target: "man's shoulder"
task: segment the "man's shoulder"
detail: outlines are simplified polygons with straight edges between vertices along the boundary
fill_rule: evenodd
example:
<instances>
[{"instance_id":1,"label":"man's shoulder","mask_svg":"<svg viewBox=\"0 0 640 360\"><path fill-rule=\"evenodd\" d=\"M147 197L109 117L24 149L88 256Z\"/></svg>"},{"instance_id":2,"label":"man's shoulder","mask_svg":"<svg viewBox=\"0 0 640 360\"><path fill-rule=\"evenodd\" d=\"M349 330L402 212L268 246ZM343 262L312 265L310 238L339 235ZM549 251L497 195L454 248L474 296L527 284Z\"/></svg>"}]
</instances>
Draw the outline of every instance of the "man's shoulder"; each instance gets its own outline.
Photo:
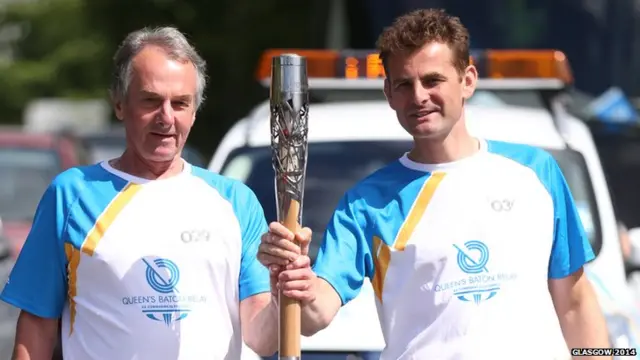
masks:
<instances>
[{"instance_id":1,"label":"man's shoulder","mask_svg":"<svg viewBox=\"0 0 640 360\"><path fill-rule=\"evenodd\" d=\"M505 157L524 165L531 165L542 162L553 160L552 156L548 151L537 146L527 144L507 142L503 141L489 140L487 143L489 152Z\"/></svg>"},{"instance_id":2,"label":"man's shoulder","mask_svg":"<svg viewBox=\"0 0 640 360\"><path fill-rule=\"evenodd\" d=\"M192 165L192 175L204 182L226 199L232 202L249 200L249 198L255 198L255 194L251 188L239 180L228 177L211 171L207 169Z\"/></svg>"},{"instance_id":3,"label":"man's shoulder","mask_svg":"<svg viewBox=\"0 0 640 360\"><path fill-rule=\"evenodd\" d=\"M126 181L104 169L100 164L92 164L94 165L74 166L58 174L52 181L50 185L51 189L64 192L71 191L75 192L84 190L93 186L99 186L108 183L116 186L126 184Z\"/></svg>"},{"instance_id":4,"label":"man's shoulder","mask_svg":"<svg viewBox=\"0 0 640 360\"><path fill-rule=\"evenodd\" d=\"M47 189L44 197L46 201L54 202L67 209L79 201L91 204L108 203L119 193L125 188L128 182L103 168L100 163L91 165L76 166L63 171L54 178Z\"/></svg>"},{"instance_id":5,"label":"man's shoulder","mask_svg":"<svg viewBox=\"0 0 640 360\"><path fill-rule=\"evenodd\" d=\"M550 152L542 148L532 145L491 140L487 141L489 152L512 161L512 162L528 168L534 171L541 178L547 177L548 173L556 164L555 158L551 154Z\"/></svg>"},{"instance_id":6,"label":"man's shoulder","mask_svg":"<svg viewBox=\"0 0 640 360\"><path fill-rule=\"evenodd\" d=\"M367 208L381 202L385 202L391 197L395 197L401 189L417 177L416 173L405 167L401 164L398 159L378 169L359 181L348 190L345 195L349 204L354 206Z\"/></svg>"},{"instance_id":7,"label":"man's shoulder","mask_svg":"<svg viewBox=\"0 0 640 360\"><path fill-rule=\"evenodd\" d=\"M546 189L550 193L557 187L558 181L562 176L562 171L554 156L548 151L540 147L529 145L495 141L488 141L489 151L495 154L511 160L511 164L517 164L531 171L531 173Z\"/></svg>"}]
</instances>

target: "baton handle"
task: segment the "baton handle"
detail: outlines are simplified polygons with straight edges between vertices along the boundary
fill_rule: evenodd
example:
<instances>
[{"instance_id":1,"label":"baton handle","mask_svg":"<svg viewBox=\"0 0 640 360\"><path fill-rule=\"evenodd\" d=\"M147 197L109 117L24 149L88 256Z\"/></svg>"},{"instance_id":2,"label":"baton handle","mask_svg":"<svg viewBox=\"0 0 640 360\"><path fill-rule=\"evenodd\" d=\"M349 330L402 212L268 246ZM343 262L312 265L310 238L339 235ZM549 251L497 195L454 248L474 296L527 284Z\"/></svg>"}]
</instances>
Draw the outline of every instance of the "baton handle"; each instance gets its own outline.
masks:
<instances>
[{"instance_id":1,"label":"baton handle","mask_svg":"<svg viewBox=\"0 0 640 360\"><path fill-rule=\"evenodd\" d=\"M282 290L279 291L279 302L280 306L279 311L280 316L279 323L279 356L280 360L296 360L301 358L301 347L300 343L301 333L301 309L299 301L290 298L282 294ZM299 226L297 220L300 210L300 203L291 198L286 216L283 222L285 227L289 230L294 233L298 232Z\"/></svg>"}]
</instances>

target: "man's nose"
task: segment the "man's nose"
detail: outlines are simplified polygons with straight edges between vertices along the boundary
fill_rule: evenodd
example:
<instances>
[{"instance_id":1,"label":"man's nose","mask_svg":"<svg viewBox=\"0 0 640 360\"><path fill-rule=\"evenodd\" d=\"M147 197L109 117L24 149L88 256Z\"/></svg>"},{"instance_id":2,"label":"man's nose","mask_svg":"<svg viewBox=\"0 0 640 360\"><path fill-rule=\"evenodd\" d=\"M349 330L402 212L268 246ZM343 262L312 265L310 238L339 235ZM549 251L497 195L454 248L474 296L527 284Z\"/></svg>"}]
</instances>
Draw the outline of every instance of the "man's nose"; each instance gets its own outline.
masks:
<instances>
[{"instance_id":1,"label":"man's nose","mask_svg":"<svg viewBox=\"0 0 640 360\"><path fill-rule=\"evenodd\" d=\"M430 94L428 89L424 87L422 83L419 81L414 84L413 98L415 105L422 105L428 102L430 98Z\"/></svg>"},{"instance_id":2,"label":"man's nose","mask_svg":"<svg viewBox=\"0 0 640 360\"><path fill-rule=\"evenodd\" d=\"M168 125L172 125L174 121L174 110L172 104L170 100L167 100L163 101L160 109L160 113L158 119L158 121L163 123L164 124Z\"/></svg>"}]
</instances>

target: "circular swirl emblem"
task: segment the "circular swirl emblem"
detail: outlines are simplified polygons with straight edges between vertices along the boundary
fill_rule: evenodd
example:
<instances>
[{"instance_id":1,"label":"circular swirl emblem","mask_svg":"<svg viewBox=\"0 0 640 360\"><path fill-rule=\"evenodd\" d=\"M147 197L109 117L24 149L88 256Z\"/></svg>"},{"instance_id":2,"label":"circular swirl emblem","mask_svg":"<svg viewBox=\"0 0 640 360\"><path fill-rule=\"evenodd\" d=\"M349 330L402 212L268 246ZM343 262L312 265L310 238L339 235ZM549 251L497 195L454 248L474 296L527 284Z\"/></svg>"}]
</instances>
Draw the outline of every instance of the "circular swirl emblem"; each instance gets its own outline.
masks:
<instances>
[{"instance_id":1,"label":"circular swirl emblem","mask_svg":"<svg viewBox=\"0 0 640 360\"><path fill-rule=\"evenodd\" d=\"M489 252L487 246L481 242L476 240L472 240L465 243L465 246L468 252L458 251L457 261L461 270L469 274L477 274L484 271L489 259ZM477 255L472 257L472 254Z\"/></svg>"},{"instance_id":2,"label":"circular swirl emblem","mask_svg":"<svg viewBox=\"0 0 640 360\"><path fill-rule=\"evenodd\" d=\"M146 275L146 279L151 288L159 293L163 293L164 294L173 292L179 280L180 276L178 268L174 262L166 259L157 259L153 261L158 269L166 269L169 274L160 274L153 266L147 266Z\"/></svg>"}]
</instances>

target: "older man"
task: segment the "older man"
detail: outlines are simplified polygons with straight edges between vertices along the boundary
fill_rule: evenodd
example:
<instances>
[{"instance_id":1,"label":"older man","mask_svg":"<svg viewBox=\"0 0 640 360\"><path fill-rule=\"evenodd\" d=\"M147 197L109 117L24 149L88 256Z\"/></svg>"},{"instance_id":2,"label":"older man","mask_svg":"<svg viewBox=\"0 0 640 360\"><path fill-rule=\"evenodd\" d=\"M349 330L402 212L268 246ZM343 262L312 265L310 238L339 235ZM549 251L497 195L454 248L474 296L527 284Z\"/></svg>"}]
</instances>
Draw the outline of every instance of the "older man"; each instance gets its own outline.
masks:
<instances>
[{"instance_id":1,"label":"older man","mask_svg":"<svg viewBox=\"0 0 640 360\"><path fill-rule=\"evenodd\" d=\"M116 359L240 359L243 340L260 355L273 355L277 345L277 307L270 294L269 273L255 260L261 234L268 230L262 209L252 190L240 183L192 166L181 158L181 153L201 104L206 83L205 62L177 29L166 27L134 31L124 41L115 56L115 69L111 94L116 116L126 127L127 150L118 158L91 166L70 169L59 175L45 192L36 212L33 227L0 298L22 310L17 325L14 359L50 360L57 336L58 320L62 320L62 345L65 360Z\"/></svg>"}]
</instances>

